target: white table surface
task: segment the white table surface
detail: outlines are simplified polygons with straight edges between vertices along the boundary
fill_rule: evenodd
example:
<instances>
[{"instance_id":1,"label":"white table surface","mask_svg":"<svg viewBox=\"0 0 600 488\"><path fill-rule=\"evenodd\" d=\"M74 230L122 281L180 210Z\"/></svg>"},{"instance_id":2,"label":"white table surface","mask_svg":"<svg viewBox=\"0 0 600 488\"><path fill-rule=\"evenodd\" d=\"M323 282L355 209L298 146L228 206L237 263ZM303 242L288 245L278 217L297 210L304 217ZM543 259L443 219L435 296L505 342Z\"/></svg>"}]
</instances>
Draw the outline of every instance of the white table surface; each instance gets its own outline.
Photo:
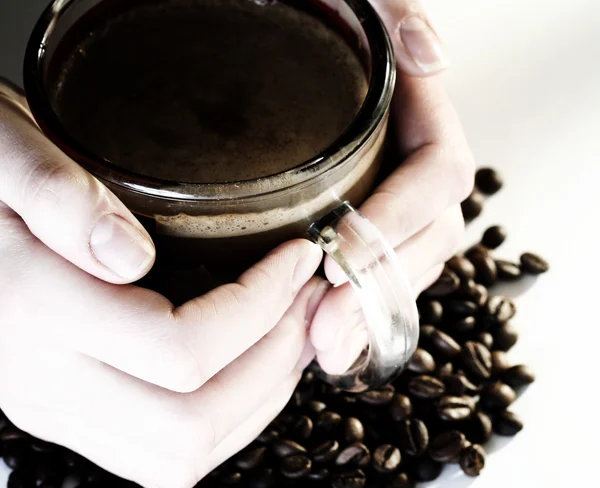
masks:
<instances>
[{"instance_id":1,"label":"white table surface","mask_svg":"<svg viewBox=\"0 0 600 488\"><path fill-rule=\"evenodd\" d=\"M514 405L514 409L525 421L525 429L513 439L492 442L487 468L477 480L465 479L456 468L447 468L441 478L427 487L473 488L599 487L597 463L599 426L596 413L599 382L593 371L600 356L600 329L598 309L598 262L600 187L600 3L596 0L424 0L436 27L446 43L454 65L444 77L460 113L479 164L500 168L507 182L504 190L487 202L483 216L468 228L467 244L477 239L488 224L505 223L510 235L499 254L515 260L523 250L538 251L552 263L552 271L529 286L507 288L507 294L515 295L520 310L514 322L520 328L522 337L510 355L517 362L525 362L535 369L538 379ZM29 28L44 1L0 0L0 72L18 79L21 50ZM4 486L8 470L0 466L0 486Z\"/></svg>"}]
</instances>

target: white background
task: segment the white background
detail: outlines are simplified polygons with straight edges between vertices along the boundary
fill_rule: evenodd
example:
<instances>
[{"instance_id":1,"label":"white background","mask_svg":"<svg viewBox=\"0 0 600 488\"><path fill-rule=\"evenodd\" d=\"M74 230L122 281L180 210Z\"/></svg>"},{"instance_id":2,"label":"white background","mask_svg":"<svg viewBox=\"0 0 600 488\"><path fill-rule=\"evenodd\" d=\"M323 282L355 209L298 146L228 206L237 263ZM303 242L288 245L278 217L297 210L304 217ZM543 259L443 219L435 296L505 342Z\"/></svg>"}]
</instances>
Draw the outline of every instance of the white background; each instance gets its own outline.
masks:
<instances>
[{"instance_id":1,"label":"white background","mask_svg":"<svg viewBox=\"0 0 600 488\"><path fill-rule=\"evenodd\" d=\"M513 260L524 250L540 251L552 264L552 272L520 289L506 291L515 296L520 310L515 320L522 333L520 342L511 353L516 362L526 362L536 370L539 380L518 400L513 409L526 420L526 427L515 439L494 441L484 474L474 481L463 477L456 468L449 468L431 487L476 488L595 487L600 485L597 467L600 433L597 414L600 383L595 372L600 358L600 333L598 244L600 235L600 2L593 0L424 0L435 26L446 43L453 65L445 77L480 165L499 167L506 180L505 189L487 203L483 216L468 229L467 242L476 241L486 226L501 222L509 229L509 238L499 254ZM0 73L19 81L22 47L44 0L0 0ZM0 487L5 485L6 471L0 467Z\"/></svg>"}]
</instances>

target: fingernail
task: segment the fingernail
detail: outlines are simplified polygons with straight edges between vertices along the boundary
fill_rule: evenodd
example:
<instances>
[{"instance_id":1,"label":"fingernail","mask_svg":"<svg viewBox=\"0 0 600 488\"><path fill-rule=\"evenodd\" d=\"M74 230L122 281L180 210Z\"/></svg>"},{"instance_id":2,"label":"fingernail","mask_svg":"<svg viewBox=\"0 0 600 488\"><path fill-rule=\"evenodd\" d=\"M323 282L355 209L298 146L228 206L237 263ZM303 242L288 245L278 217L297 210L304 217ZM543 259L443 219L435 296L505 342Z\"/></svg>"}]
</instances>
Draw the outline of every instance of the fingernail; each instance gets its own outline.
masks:
<instances>
[{"instance_id":1,"label":"fingernail","mask_svg":"<svg viewBox=\"0 0 600 488\"><path fill-rule=\"evenodd\" d=\"M131 224L121 217L115 214L108 214L100 219L93 230L90 240L90 247L93 254L98 261L121 277L127 279L135 279L146 269L154 257L154 246L150 240Z\"/></svg>"},{"instance_id":2,"label":"fingernail","mask_svg":"<svg viewBox=\"0 0 600 488\"><path fill-rule=\"evenodd\" d=\"M444 52L439 38L426 21L415 15L411 15L403 20L399 27L399 32L402 43L407 53L419 68L426 74L431 74L442 70L448 66L448 60Z\"/></svg>"},{"instance_id":3,"label":"fingernail","mask_svg":"<svg viewBox=\"0 0 600 488\"><path fill-rule=\"evenodd\" d=\"M315 273L322 259L322 252L320 247L313 243L307 241L306 250L302 257L300 257L293 272L292 281L292 290L295 295L308 281Z\"/></svg>"}]
</instances>

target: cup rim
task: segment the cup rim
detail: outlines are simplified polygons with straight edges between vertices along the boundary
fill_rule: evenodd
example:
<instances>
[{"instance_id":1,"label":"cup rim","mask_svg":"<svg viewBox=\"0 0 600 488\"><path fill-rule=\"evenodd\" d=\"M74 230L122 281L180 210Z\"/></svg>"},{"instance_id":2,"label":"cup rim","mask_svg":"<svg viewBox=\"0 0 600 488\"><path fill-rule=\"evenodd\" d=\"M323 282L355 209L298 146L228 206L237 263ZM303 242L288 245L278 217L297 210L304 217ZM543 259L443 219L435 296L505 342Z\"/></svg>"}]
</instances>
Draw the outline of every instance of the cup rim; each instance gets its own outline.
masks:
<instances>
[{"instance_id":1,"label":"cup rim","mask_svg":"<svg viewBox=\"0 0 600 488\"><path fill-rule=\"evenodd\" d=\"M25 55L23 76L25 93L32 113L39 127L52 142L68 156L110 187L162 200L194 202L227 201L269 196L302 184L344 164L367 143L388 112L396 82L396 70L392 43L382 21L367 0L343 0L351 9L359 20L369 43L371 54L371 78L367 94L359 112L344 133L318 155L288 170L271 175L249 180L213 183L182 182L157 178L140 174L120 167L107 159L96 156L68 134L51 105L44 86L44 63L45 47L59 19L76 1L54 0L46 9L36 24L28 42Z\"/></svg>"}]
</instances>

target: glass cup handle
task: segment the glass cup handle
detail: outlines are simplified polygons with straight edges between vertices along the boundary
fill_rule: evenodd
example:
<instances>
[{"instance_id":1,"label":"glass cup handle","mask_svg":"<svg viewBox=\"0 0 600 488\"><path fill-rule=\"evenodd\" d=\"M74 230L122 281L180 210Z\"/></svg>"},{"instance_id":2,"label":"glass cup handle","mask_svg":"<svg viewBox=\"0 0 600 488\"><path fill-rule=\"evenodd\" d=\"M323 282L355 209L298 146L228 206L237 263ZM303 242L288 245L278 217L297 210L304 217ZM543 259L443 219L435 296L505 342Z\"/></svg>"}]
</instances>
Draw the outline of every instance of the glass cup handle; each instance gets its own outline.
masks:
<instances>
[{"instance_id":1,"label":"glass cup handle","mask_svg":"<svg viewBox=\"0 0 600 488\"><path fill-rule=\"evenodd\" d=\"M308 232L311 239L322 247L325 252L333 258L345 273L358 298L363 312L369 340L368 346L350 368L343 375L327 375L316 366L318 373L333 386L349 391L357 392L379 387L393 379L403 368L417 348L419 332L419 322L414 293L403 267L391 246L374 224L346 202L310 226Z\"/></svg>"}]
</instances>

